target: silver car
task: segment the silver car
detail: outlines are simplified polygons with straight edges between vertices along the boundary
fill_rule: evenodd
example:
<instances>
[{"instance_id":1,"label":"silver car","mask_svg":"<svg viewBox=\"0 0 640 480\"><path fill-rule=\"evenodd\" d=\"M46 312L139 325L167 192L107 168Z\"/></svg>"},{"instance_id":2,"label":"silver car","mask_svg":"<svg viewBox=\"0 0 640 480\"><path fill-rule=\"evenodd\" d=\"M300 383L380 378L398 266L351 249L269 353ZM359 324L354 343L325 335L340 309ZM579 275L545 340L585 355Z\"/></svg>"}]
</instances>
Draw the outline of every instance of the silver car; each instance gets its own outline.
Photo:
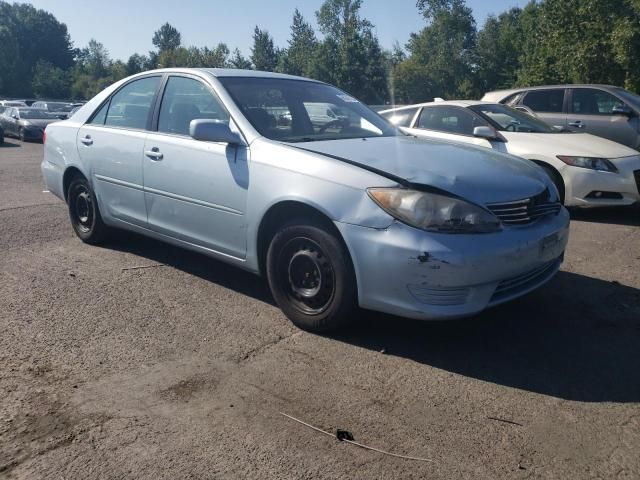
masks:
<instances>
[{"instance_id":1,"label":"silver car","mask_svg":"<svg viewBox=\"0 0 640 480\"><path fill-rule=\"evenodd\" d=\"M483 97L482 101L498 102L533 113L551 125L561 127L565 130L596 135L628 146L640 151L640 96L622 88L608 85L576 84L574 85L544 86L489 92Z\"/></svg>"},{"instance_id":2,"label":"silver car","mask_svg":"<svg viewBox=\"0 0 640 480\"><path fill-rule=\"evenodd\" d=\"M559 204L557 191L543 170L531 163L481 148L407 137L354 98L330 85L302 78L253 71L206 69L168 69L141 73L118 82L96 96L69 120L48 126L42 171L49 190L67 202L72 226L80 239L88 243L102 242L113 227L127 229L199 252L267 277L274 298L287 316L301 328L318 332L349 324L357 306L418 319L444 319L469 315L520 296L547 282L558 271L567 244L569 220L566 210ZM324 103L344 113L350 121L323 128L312 125L305 104ZM290 111L292 122L277 122L276 112Z\"/></svg>"}]
</instances>

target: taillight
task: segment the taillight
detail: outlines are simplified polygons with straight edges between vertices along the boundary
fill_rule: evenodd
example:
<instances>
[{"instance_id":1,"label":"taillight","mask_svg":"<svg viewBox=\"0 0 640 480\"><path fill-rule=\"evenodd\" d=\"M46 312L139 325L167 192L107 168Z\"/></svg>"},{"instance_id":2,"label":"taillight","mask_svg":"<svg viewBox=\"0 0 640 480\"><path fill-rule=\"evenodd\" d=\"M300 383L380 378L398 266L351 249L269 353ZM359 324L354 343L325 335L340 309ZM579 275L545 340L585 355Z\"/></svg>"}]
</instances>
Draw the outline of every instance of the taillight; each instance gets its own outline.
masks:
<instances>
[{"instance_id":1,"label":"taillight","mask_svg":"<svg viewBox=\"0 0 640 480\"><path fill-rule=\"evenodd\" d=\"M44 145L46 141L46 126L45 129L43 130L43 134L42 141Z\"/></svg>"}]
</instances>

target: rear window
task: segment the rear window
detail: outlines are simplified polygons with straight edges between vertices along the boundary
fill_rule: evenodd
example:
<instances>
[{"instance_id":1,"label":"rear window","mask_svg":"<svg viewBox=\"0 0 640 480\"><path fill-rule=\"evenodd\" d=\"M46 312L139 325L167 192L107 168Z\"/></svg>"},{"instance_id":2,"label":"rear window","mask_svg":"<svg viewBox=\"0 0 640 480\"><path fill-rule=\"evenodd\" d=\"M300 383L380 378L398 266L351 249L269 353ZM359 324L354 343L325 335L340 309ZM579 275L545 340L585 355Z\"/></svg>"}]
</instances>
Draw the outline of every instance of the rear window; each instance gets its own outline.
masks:
<instances>
[{"instance_id":1,"label":"rear window","mask_svg":"<svg viewBox=\"0 0 640 480\"><path fill-rule=\"evenodd\" d=\"M145 129L147 124L151 107L158 87L160 82L160 77L148 77L131 82L118 91L111 99L105 121L105 125L124 128L139 129ZM100 111L96 117L100 117Z\"/></svg>"},{"instance_id":2,"label":"rear window","mask_svg":"<svg viewBox=\"0 0 640 480\"><path fill-rule=\"evenodd\" d=\"M536 112L559 113L563 113L564 95L564 89L550 89L548 90L541 90L531 91L527 93L522 102L522 104Z\"/></svg>"}]
</instances>

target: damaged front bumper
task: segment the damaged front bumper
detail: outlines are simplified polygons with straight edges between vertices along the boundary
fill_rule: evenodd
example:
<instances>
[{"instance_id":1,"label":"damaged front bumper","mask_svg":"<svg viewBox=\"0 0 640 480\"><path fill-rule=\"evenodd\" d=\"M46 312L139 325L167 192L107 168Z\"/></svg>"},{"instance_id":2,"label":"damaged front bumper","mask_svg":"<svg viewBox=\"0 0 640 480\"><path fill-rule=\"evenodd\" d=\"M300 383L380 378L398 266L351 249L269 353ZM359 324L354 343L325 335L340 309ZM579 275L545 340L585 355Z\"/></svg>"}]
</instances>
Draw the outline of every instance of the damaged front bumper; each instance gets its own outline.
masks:
<instances>
[{"instance_id":1,"label":"damaged front bumper","mask_svg":"<svg viewBox=\"0 0 640 480\"><path fill-rule=\"evenodd\" d=\"M569 226L569 213L563 208L559 214L542 218L530 225L519 227L506 227L503 231L491 234L457 235L425 232L395 221L389 228L383 230L336 222L352 256L358 284L359 303L361 307L410 318L439 320L473 315L487 308L519 297L541 286L553 277L560 267L568 240Z\"/></svg>"}]
</instances>

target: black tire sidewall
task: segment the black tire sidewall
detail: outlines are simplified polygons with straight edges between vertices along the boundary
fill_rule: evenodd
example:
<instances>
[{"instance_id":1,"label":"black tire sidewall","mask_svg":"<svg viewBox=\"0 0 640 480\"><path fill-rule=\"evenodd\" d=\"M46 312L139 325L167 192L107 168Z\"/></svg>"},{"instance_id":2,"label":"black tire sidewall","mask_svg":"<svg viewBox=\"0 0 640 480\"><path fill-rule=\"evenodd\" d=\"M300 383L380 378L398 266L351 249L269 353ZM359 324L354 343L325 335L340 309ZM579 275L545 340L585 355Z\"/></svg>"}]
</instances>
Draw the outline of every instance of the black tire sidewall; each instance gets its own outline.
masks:
<instances>
[{"instance_id":1,"label":"black tire sidewall","mask_svg":"<svg viewBox=\"0 0 640 480\"><path fill-rule=\"evenodd\" d=\"M351 258L341 239L334 233L320 223L299 220L286 223L272 238L267 254L267 276L272 294L278 305L284 313L295 325L304 330L315 332L325 332L345 327L351 323L354 317L357 304L357 290L356 279ZM332 298L323 312L315 314L308 314L301 311L290 301L286 285L281 285L278 265L281 251L290 240L300 237L310 239L319 246L323 254L329 261L333 270L335 290Z\"/></svg>"},{"instance_id":2,"label":"black tire sidewall","mask_svg":"<svg viewBox=\"0 0 640 480\"><path fill-rule=\"evenodd\" d=\"M96 197L88 181L83 177L77 176L70 182L67 196L69 216L74 231L79 238L84 242L91 244L96 244L102 242L105 238L107 229L103 222L100 214ZM91 204L93 220L92 224L88 231L84 231L80 228L76 218L78 213L75 210L75 198L77 191L80 187L86 189L91 198Z\"/></svg>"}]
</instances>

